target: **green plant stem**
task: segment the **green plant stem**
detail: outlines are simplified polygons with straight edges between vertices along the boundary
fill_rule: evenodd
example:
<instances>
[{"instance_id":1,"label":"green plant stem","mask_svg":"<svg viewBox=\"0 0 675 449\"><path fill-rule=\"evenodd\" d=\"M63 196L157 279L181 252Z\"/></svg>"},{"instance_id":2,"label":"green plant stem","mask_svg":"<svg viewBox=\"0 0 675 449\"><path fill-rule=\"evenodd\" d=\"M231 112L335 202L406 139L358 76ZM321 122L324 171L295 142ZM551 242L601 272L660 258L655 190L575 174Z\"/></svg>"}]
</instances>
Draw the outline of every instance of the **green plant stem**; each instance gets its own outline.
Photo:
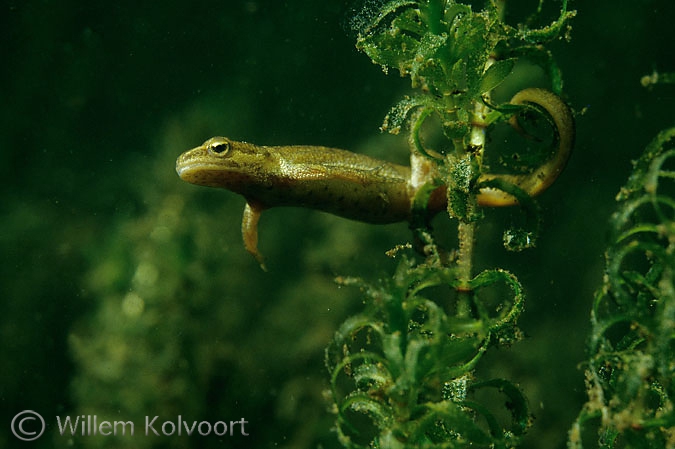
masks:
<instances>
[{"instance_id":1,"label":"green plant stem","mask_svg":"<svg viewBox=\"0 0 675 449\"><path fill-rule=\"evenodd\" d=\"M458 268L458 276L460 283L460 287L458 301L458 314L461 316L469 316L471 303L471 293L469 285L472 278L472 262L476 224L475 220L459 220L458 227L458 236L459 244L457 264ZM475 102L472 121L476 125L472 126L470 138L472 149L478 156L481 160L484 151L485 143L485 117L488 111L485 105L481 102ZM488 68L494 61L491 57L486 64Z\"/></svg>"},{"instance_id":2,"label":"green plant stem","mask_svg":"<svg viewBox=\"0 0 675 449\"><path fill-rule=\"evenodd\" d=\"M461 317L470 317L471 311L472 293L469 286L472 278L472 263L474 244L474 236L476 225L474 221L467 222L463 221L459 221L458 228L458 237L459 243L457 263L458 273L458 277L460 284L458 292L457 314Z\"/></svg>"}]
</instances>

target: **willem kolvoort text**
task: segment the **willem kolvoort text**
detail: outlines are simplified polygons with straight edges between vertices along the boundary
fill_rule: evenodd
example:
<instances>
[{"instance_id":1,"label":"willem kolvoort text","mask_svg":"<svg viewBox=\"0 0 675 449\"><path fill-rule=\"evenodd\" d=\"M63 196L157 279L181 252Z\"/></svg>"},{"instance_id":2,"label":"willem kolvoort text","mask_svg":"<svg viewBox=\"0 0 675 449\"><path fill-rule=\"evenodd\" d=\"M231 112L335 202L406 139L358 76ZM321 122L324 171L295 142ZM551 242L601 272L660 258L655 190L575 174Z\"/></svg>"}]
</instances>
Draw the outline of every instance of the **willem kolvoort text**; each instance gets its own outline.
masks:
<instances>
[{"instance_id":1,"label":"willem kolvoort text","mask_svg":"<svg viewBox=\"0 0 675 449\"><path fill-rule=\"evenodd\" d=\"M142 434L146 436L188 436L197 435L204 436L213 435L218 436L249 435L246 431L245 426L248 422L244 418L234 421L225 422L220 420L213 423L206 421L186 421L179 414L175 420L160 421L159 416L145 416ZM104 420L99 421L97 415L79 415L74 418L67 416L63 418L57 416L58 431L61 435L82 436L93 436L97 435L108 436L135 436L136 428L134 421L118 420L114 421Z\"/></svg>"}]
</instances>

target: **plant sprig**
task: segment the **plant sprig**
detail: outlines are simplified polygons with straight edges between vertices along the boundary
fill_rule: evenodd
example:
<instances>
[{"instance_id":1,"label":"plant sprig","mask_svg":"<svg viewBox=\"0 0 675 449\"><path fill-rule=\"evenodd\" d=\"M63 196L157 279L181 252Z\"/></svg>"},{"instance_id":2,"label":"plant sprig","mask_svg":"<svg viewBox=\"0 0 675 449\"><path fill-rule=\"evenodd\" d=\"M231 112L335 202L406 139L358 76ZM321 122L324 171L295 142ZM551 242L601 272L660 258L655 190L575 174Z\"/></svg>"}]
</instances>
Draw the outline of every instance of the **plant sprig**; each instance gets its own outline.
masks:
<instances>
[{"instance_id":1,"label":"plant sprig","mask_svg":"<svg viewBox=\"0 0 675 449\"><path fill-rule=\"evenodd\" d=\"M589 348L590 358L586 372L588 399L570 432L569 447L577 449L584 447L614 448L623 446L637 448L672 447L675 442L675 370L671 352L675 346L675 197L673 164L675 160L675 127L660 133L647 147L643 155L637 162L628 182L616 196L621 205L611 219L612 243L606 254L607 266L603 287L596 293L591 316L592 330ZM597 441L584 441L584 429L596 429Z\"/></svg>"},{"instance_id":2,"label":"plant sprig","mask_svg":"<svg viewBox=\"0 0 675 449\"><path fill-rule=\"evenodd\" d=\"M527 399L514 383L505 379L477 379L473 372L489 349L511 345L522 337L516 323L524 307L524 290L515 275L503 269L492 269L473 274L472 257L476 225L484 216L482 207L517 204L526 212L524 223L506 232L505 245L517 250L532 246L538 232L538 210L531 196L551 184L562 168L572 146L574 130L571 112L556 94L540 89L526 89L509 104L493 104L490 94L506 80L519 60L525 58L541 66L551 79L551 90L558 94L562 86L560 73L550 54L541 44L561 36L573 14L563 0L560 16L544 28L513 27L502 21L503 2L487 1L484 9L476 13L471 6L452 0L390 0L365 21L361 20L357 46L386 71L393 69L410 78L415 94L403 98L386 116L382 129L396 134L405 129L409 134L414 189L412 226L426 259L422 264L404 256L391 280L372 285L355 278L340 279L342 284L359 286L365 295L365 311L344 321L326 352L338 437L343 446L355 449L456 448L473 447L515 448L531 422ZM535 113L549 121L560 144L552 163L536 159L530 172L490 174L483 160L486 128L522 113ZM444 190L448 215L457 220L459 245L455 252L443 252L436 244L424 216L432 199L437 202L439 189ZM430 144L424 140L424 129L438 125L445 143Z\"/></svg>"}]
</instances>

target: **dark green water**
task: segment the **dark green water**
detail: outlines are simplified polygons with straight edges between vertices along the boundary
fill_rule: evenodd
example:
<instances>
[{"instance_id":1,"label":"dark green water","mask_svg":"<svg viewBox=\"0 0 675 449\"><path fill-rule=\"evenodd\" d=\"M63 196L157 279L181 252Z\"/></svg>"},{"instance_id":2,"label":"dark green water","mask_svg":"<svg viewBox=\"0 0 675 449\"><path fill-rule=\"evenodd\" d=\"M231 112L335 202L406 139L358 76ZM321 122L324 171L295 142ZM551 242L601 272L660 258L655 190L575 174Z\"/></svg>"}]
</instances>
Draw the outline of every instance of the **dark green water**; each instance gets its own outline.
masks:
<instances>
[{"instance_id":1,"label":"dark green water","mask_svg":"<svg viewBox=\"0 0 675 449\"><path fill-rule=\"evenodd\" d=\"M46 419L47 431L32 447L338 448L323 392L328 384L322 352L339 323L362 306L358 292L336 287L334 275L356 275L371 279L389 276L395 264L383 252L410 238L406 225L371 226L305 210L272 210L261 221L261 245L271 271L264 274L241 246L239 230L243 200L231 193L186 185L177 178L173 165L178 154L216 134L263 144L312 144L339 147L404 162L408 154L404 139L380 135L378 128L389 107L408 91L408 81L393 73L387 76L354 48L354 36L345 30L352 6L340 1L111 2L2 1L0 17L1 169L0 238L3 259L0 269L0 447L21 447L9 429L13 417L22 410L36 410ZM545 220L538 248L517 255L505 253L486 219L484 240L479 242L479 266L509 268L527 288L527 309L520 325L528 337L505 354L496 354L485 371L521 384L537 419L525 447L564 447L567 430L585 399L581 370L591 297L601 281L608 215L614 210L614 196L629 174L631 163L659 130L675 124L673 85L644 90L639 79L655 70L673 72L675 3L669 0L626 2L574 2L572 41L551 46L565 81L565 95L577 114L577 146L566 171L540 200ZM224 436L143 436L145 416L176 422L179 414L188 421L247 421L245 437L238 428ZM61 436L56 417L97 415L99 420L132 420L136 425L134 437Z\"/></svg>"}]
</instances>

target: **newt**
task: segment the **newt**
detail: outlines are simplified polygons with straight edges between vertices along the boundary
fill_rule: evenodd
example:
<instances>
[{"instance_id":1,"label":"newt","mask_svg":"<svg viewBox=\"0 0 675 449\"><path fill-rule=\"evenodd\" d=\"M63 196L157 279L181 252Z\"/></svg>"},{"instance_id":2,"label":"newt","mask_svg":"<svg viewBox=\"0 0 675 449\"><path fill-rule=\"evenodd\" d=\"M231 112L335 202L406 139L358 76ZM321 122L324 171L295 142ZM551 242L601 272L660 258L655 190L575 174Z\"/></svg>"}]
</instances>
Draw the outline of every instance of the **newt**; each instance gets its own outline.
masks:
<instances>
[{"instance_id":1,"label":"newt","mask_svg":"<svg viewBox=\"0 0 675 449\"><path fill-rule=\"evenodd\" d=\"M245 249L264 267L264 260L258 249L258 222L263 211L271 207L284 206L307 207L362 222L380 224L408 221L412 219L412 201L417 192L410 183L411 168L340 149L317 146L260 146L223 137L212 137L202 144L180 155L176 163L176 171L182 180L196 185L224 188L245 197L246 203L243 214L242 231ZM542 89L529 88L519 92L511 99L512 104L533 104L544 109L551 117L558 135L558 148L554 156L531 173L517 175L484 173L478 180L478 184L498 178L517 186L533 197L545 190L557 177L564 167L572 149L574 137L574 122L569 108L557 95ZM497 189L484 187L477 194L477 203L482 206L507 206L519 204L514 197ZM445 186L440 186L431 196L427 212L431 216L446 208Z\"/></svg>"}]
</instances>

